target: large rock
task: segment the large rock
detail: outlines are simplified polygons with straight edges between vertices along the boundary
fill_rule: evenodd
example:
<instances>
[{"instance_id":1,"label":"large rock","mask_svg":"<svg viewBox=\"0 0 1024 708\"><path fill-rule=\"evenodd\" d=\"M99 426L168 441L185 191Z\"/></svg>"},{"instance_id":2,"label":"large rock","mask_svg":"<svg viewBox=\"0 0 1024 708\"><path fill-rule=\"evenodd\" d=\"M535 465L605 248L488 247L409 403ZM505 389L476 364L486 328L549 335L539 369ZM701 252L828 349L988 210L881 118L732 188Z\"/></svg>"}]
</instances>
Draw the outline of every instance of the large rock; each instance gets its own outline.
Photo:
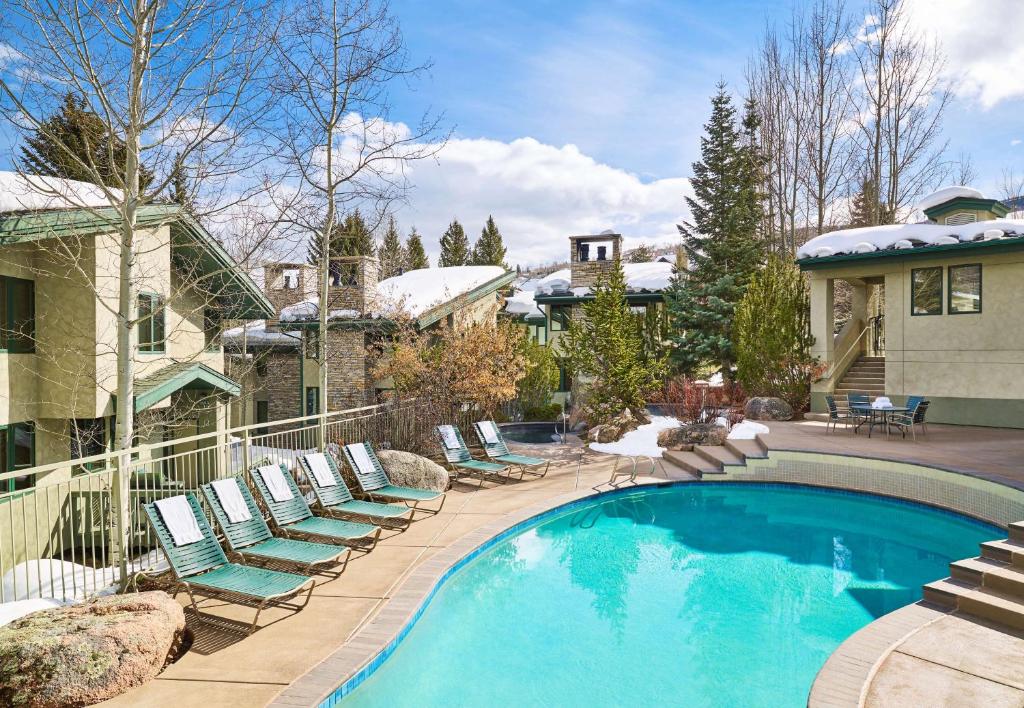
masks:
<instances>
[{"instance_id":1,"label":"large rock","mask_svg":"<svg viewBox=\"0 0 1024 708\"><path fill-rule=\"evenodd\" d=\"M784 421L793 419L794 412L791 406L782 399L773 397L755 397L748 400L744 409L745 419L754 420Z\"/></svg>"},{"instance_id":2,"label":"large rock","mask_svg":"<svg viewBox=\"0 0 1024 708\"><path fill-rule=\"evenodd\" d=\"M391 482L396 485L428 489L438 491L443 491L447 489L450 483L449 472L438 464L428 459L409 452L394 450L378 450L377 455Z\"/></svg>"},{"instance_id":3,"label":"large rock","mask_svg":"<svg viewBox=\"0 0 1024 708\"><path fill-rule=\"evenodd\" d=\"M587 436L589 442L604 443L614 442L621 439L625 434L636 429L641 425L649 422L648 416L641 412L635 413L627 408L607 422L589 429Z\"/></svg>"},{"instance_id":4,"label":"large rock","mask_svg":"<svg viewBox=\"0 0 1024 708\"><path fill-rule=\"evenodd\" d=\"M19 619L0 629L0 705L42 708L89 705L112 698L155 677L178 650L185 633L185 619L181 606L165 592L156 591L104 597L76 605L37 612Z\"/></svg>"},{"instance_id":5,"label":"large rock","mask_svg":"<svg viewBox=\"0 0 1024 708\"><path fill-rule=\"evenodd\" d=\"M657 441L658 446L677 451L690 449L695 445L722 445L727 437L728 431L723 427L708 423L696 423L663 430L659 433Z\"/></svg>"}]
</instances>

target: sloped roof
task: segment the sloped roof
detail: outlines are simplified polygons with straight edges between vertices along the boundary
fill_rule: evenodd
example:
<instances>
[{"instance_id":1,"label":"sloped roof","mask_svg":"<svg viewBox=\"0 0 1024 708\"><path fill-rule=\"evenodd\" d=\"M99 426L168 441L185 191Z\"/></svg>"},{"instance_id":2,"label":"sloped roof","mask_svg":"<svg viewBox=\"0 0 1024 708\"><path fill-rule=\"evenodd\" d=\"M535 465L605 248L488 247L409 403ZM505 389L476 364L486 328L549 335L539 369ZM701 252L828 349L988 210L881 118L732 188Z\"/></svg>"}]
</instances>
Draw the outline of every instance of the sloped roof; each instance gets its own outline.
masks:
<instances>
[{"instance_id":1,"label":"sloped roof","mask_svg":"<svg viewBox=\"0 0 1024 708\"><path fill-rule=\"evenodd\" d=\"M237 382L207 366L197 362L174 362L145 377L135 380L135 411L139 412L152 406L178 391L188 389L220 391L236 397L241 393L241 387Z\"/></svg>"}]
</instances>

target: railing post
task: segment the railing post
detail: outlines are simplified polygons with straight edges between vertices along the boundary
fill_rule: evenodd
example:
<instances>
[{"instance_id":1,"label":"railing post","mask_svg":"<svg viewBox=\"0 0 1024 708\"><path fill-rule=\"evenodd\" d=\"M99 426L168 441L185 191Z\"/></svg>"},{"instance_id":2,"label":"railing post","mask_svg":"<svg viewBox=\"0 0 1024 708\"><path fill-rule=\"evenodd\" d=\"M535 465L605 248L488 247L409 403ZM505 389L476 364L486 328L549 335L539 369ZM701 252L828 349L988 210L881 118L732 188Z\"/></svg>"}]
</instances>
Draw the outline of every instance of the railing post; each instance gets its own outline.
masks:
<instances>
[{"instance_id":1,"label":"railing post","mask_svg":"<svg viewBox=\"0 0 1024 708\"><path fill-rule=\"evenodd\" d=\"M318 432L317 436L318 448L321 452L326 452L327 434L326 407L324 412L319 413L317 421L318 425Z\"/></svg>"},{"instance_id":2,"label":"railing post","mask_svg":"<svg viewBox=\"0 0 1024 708\"><path fill-rule=\"evenodd\" d=\"M130 489L131 467L131 452L121 451L116 457L116 464L113 470L111 488L112 550L119 569L119 587L123 592L129 580L129 558L131 546L131 506Z\"/></svg>"},{"instance_id":3,"label":"railing post","mask_svg":"<svg viewBox=\"0 0 1024 708\"><path fill-rule=\"evenodd\" d=\"M247 473L251 466L250 437L250 430L247 428L242 431L241 441L242 449L241 462L242 460L242 472Z\"/></svg>"}]
</instances>

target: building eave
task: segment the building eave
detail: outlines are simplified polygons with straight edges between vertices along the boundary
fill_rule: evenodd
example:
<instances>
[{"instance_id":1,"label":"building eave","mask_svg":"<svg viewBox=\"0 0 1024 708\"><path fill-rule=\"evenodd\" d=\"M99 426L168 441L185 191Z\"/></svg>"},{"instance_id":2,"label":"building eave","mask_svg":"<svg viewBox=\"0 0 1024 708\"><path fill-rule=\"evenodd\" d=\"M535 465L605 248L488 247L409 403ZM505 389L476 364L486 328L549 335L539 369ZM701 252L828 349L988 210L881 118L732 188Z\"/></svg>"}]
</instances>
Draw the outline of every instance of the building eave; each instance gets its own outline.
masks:
<instances>
[{"instance_id":1,"label":"building eave","mask_svg":"<svg viewBox=\"0 0 1024 708\"><path fill-rule=\"evenodd\" d=\"M538 304L570 304L588 302L593 300L595 296L591 293L586 295L563 294L535 295L535 302ZM641 292L627 293L625 297L628 303L639 303L660 302L664 300L665 296L665 291L651 291L647 292Z\"/></svg>"},{"instance_id":2,"label":"building eave","mask_svg":"<svg viewBox=\"0 0 1024 708\"><path fill-rule=\"evenodd\" d=\"M892 261L931 257L938 255L954 255L960 253L994 254L1024 250L1024 236L995 239L988 241L974 241L965 243L923 246L907 249L885 249L867 253L839 254L830 256L802 258L795 261L802 271L816 270L830 267L863 262Z\"/></svg>"}]
</instances>

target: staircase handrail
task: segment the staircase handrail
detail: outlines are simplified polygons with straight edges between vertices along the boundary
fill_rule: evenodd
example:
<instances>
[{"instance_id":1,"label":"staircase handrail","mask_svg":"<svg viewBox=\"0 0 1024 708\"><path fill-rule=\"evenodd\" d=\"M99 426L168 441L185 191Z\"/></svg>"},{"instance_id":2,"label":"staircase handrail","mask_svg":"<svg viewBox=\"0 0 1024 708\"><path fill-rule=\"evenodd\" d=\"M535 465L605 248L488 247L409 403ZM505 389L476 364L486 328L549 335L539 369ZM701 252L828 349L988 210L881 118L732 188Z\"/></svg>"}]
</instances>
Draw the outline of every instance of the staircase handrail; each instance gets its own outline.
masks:
<instances>
[{"instance_id":1,"label":"staircase handrail","mask_svg":"<svg viewBox=\"0 0 1024 708\"><path fill-rule=\"evenodd\" d=\"M835 358L820 378L819 380L825 380L833 378L838 370L844 365L851 352L860 351L859 345L861 341L870 331L870 326L866 323L840 358Z\"/></svg>"}]
</instances>

